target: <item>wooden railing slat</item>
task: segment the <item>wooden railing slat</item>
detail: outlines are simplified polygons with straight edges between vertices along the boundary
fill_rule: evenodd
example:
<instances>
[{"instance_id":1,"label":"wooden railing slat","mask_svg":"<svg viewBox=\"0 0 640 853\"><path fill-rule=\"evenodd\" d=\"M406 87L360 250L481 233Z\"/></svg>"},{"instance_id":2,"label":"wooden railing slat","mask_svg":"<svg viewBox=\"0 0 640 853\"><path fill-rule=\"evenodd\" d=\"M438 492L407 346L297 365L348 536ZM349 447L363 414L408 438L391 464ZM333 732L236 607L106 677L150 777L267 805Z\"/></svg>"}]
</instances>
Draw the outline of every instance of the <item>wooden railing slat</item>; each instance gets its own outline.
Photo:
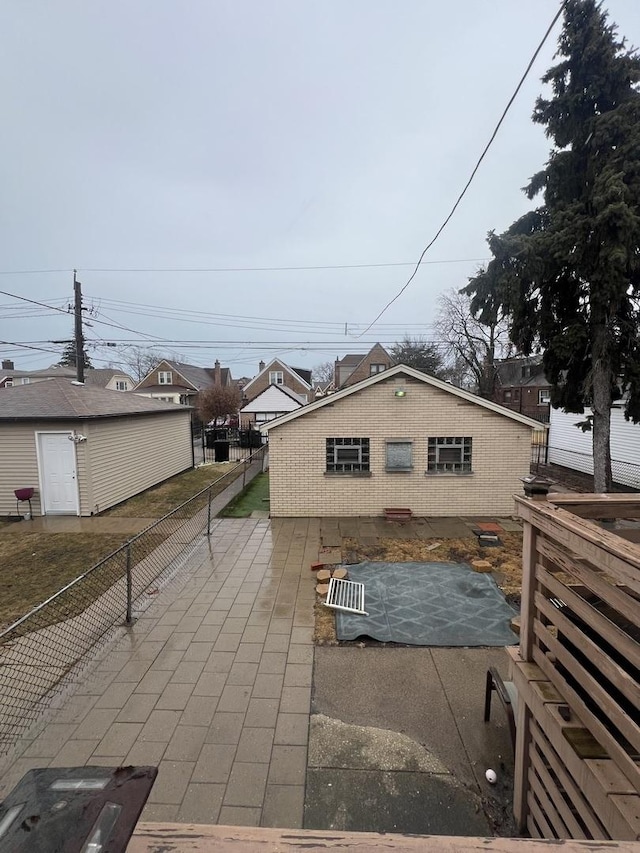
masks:
<instances>
[{"instance_id":1,"label":"wooden railing slat","mask_svg":"<svg viewBox=\"0 0 640 853\"><path fill-rule=\"evenodd\" d=\"M537 663L549 676L561 693L566 696L568 703L583 724L611 757L615 759L618 765L632 783L637 791L640 792L640 768L601 722L588 708L580 696L568 683L549 660L540 648L534 647L534 655ZM569 660L570 656L564 656L562 646L547 632L547 637L543 640L560 661L571 671L571 666L576 664L575 659Z\"/></svg>"},{"instance_id":2,"label":"wooden railing slat","mask_svg":"<svg viewBox=\"0 0 640 853\"><path fill-rule=\"evenodd\" d=\"M568 618L562 611L546 600L542 593L536 593L535 599L538 606L556 627L571 640L578 650L589 656L595 667L601 671L629 701L640 707L640 686L627 670L609 656L599 645ZM606 623L610 621L602 617L580 598L571 593L564 585L557 581L539 565L535 574L544 585L555 595L561 597L565 603L599 633L602 626L598 616ZM627 652L626 658L632 666L638 667L638 647L631 638L623 634L624 641L619 638L617 648L621 648L621 658ZM603 637L611 646L615 646L617 642L611 638L614 632L610 631L608 637ZM611 628L617 627L609 622Z\"/></svg>"},{"instance_id":3,"label":"wooden railing slat","mask_svg":"<svg viewBox=\"0 0 640 853\"><path fill-rule=\"evenodd\" d=\"M621 588L607 581L600 573L587 563L564 551L546 537L540 536L538 540L538 552L555 563L565 572L575 577L594 594L635 625L640 624L640 602Z\"/></svg>"}]
</instances>

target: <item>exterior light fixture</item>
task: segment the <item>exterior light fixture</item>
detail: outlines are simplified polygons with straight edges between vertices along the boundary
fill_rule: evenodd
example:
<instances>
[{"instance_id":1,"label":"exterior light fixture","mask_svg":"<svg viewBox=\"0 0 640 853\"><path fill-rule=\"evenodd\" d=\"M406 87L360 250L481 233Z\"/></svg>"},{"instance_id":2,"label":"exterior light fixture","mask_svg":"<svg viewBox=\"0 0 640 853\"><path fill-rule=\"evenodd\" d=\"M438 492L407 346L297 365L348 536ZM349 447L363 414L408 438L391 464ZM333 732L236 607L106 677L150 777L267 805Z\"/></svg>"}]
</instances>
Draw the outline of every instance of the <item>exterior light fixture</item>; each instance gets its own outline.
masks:
<instances>
[{"instance_id":1,"label":"exterior light fixture","mask_svg":"<svg viewBox=\"0 0 640 853\"><path fill-rule=\"evenodd\" d=\"M406 395L406 391L404 387L398 387L394 392L394 396L397 398L404 398Z\"/></svg>"}]
</instances>

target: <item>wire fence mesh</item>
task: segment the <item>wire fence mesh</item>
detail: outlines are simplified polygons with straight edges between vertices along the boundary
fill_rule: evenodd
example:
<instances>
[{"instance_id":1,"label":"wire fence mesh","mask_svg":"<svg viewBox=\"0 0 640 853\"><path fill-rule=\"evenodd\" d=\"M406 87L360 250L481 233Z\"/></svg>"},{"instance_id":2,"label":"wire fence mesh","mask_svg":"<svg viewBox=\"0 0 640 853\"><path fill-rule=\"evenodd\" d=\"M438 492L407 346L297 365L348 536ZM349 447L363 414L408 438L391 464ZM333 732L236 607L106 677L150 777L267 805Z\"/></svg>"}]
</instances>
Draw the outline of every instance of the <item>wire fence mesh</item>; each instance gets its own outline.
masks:
<instances>
[{"instance_id":1,"label":"wire fence mesh","mask_svg":"<svg viewBox=\"0 0 640 853\"><path fill-rule=\"evenodd\" d=\"M231 481L237 479L243 486L262 469L264 452L262 448L249 455L222 476L142 531L0 633L0 755L6 754L14 743L25 734L34 721L58 693L73 669L110 629L119 623L132 624L135 600L166 572L175 566L199 535L210 534L212 527L212 504L216 495ZM238 477L240 465L243 473Z\"/></svg>"}]
</instances>

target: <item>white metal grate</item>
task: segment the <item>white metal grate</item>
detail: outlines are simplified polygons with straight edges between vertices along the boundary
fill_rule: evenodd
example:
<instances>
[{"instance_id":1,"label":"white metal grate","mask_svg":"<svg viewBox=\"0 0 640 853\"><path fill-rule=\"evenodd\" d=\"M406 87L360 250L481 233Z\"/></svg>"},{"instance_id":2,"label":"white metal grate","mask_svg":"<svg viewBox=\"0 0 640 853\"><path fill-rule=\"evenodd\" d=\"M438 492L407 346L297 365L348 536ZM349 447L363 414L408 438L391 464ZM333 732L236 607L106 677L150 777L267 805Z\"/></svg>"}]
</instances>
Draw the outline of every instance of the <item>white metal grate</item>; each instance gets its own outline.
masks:
<instances>
[{"instance_id":1,"label":"white metal grate","mask_svg":"<svg viewBox=\"0 0 640 853\"><path fill-rule=\"evenodd\" d=\"M364 608L364 584L348 580L335 578L332 577L329 582L329 586L326 603L327 607L347 612L356 613L362 615L368 615Z\"/></svg>"}]
</instances>

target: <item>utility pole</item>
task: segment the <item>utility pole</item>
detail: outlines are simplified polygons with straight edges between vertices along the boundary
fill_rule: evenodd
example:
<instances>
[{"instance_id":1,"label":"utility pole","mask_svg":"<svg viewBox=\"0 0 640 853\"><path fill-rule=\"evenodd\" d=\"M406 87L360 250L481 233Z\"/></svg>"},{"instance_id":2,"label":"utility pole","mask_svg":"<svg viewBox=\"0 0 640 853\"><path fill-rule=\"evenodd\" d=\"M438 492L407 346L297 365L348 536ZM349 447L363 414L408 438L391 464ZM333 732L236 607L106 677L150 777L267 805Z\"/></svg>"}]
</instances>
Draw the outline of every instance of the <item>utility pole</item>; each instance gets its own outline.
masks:
<instances>
[{"instance_id":1,"label":"utility pole","mask_svg":"<svg viewBox=\"0 0 640 853\"><path fill-rule=\"evenodd\" d=\"M81 383L84 383L84 343L82 319L82 302L81 283L77 279L77 273L74 268L74 311L75 323L74 332L76 359L76 380Z\"/></svg>"}]
</instances>

